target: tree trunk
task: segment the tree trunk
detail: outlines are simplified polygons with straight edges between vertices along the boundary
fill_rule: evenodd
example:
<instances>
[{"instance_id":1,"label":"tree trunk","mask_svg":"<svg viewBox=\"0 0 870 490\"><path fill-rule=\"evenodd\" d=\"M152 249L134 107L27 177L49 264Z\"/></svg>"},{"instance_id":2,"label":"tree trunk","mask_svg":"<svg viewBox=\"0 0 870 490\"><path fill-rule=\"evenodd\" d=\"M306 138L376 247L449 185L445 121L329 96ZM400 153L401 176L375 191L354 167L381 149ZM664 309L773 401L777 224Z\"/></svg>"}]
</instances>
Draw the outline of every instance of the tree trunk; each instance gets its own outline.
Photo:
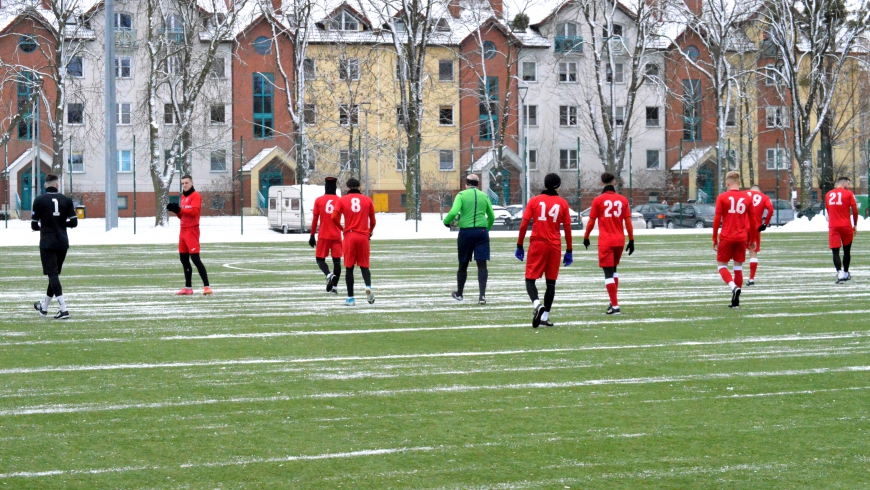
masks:
<instances>
[{"instance_id":1,"label":"tree trunk","mask_svg":"<svg viewBox=\"0 0 870 490\"><path fill-rule=\"evenodd\" d=\"M801 205L802 209L808 209L813 203L812 197L813 183L813 165L811 157L811 148L804 148L801 153L802 157L802 161L800 165L801 175Z\"/></svg>"}]
</instances>

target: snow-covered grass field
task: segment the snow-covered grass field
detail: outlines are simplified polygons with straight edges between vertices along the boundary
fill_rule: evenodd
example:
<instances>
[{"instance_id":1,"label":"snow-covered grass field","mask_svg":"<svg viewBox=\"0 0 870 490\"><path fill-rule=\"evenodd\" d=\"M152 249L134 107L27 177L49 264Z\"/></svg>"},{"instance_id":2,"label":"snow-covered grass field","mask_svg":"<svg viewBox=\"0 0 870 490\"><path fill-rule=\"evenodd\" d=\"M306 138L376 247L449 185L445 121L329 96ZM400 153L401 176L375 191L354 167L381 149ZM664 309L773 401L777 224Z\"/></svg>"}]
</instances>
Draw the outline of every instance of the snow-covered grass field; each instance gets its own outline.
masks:
<instances>
[{"instance_id":1,"label":"snow-covered grass field","mask_svg":"<svg viewBox=\"0 0 870 490\"><path fill-rule=\"evenodd\" d=\"M269 243L212 243L203 250L216 296L174 297L182 276L174 245L74 245L61 276L73 320L60 322L38 317L31 306L46 289L35 246L3 248L0 278L0 488L859 488L870 479L867 438L870 427L870 252L858 234L850 284L836 287L824 233L765 233L758 284L744 292L741 311L727 309L729 294L717 275L708 231L703 234L639 235L637 252L620 267L622 317L604 316L607 300L595 253L575 246L575 264L561 272L552 318L557 327L533 330L521 263L513 258L515 238L494 239L487 306L454 302L455 248L451 238L373 242L372 271L377 302L346 309L343 297L326 294L310 248L295 237ZM474 271L465 296L477 297Z\"/></svg>"}]
</instances>

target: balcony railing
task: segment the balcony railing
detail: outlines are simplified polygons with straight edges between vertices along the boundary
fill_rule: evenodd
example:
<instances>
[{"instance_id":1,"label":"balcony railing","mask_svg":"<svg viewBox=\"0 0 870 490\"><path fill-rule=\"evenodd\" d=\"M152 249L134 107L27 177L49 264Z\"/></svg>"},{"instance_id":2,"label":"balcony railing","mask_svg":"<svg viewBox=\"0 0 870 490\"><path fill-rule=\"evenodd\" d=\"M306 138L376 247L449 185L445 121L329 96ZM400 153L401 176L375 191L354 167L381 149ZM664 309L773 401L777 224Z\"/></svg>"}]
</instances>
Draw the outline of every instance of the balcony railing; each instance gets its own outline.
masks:
<instances>
[{"instance_id":1,"label":"balcony railing","mask_svg":"<svg viewBox=\"0 0 870 490\"><path fill-rule=\"evenodd\" d=\"M580 36L556 36L554 46L556 53L583 53L583 38Z\"/></svg>"},{"instance_id":2,"label":"balcony railing","mask_svg":"<svg viewBox=\"0 0 870 490\"><path fill-rule=\"evenodd\" d=\"M610 53L617 54L623 54L625 51L625 47L629 41L625 37L621 36L613 36L608 38L602 38L602 46L605 44L609 45Z\"/></svg>"},{"instance_id":3,"label":"balcony railing","mask_svg":"<svg viewBox=\"0 0 870 490\"><path fill-rule=\"evenodd\" d=\"M135 48L137 41L137 32L135 29L123 28L115 28L115 46L123 48Z\"/></svg>"},{"instance_id":4,"label":"balcony railing","mask_svg":"<svg viewBox=\"0 0 870 490\"><path fill-rule=\"evenodd\" d=\"M159 29L159 33L165 35L170 41L175 43L180 44L184 43L185 38L185 34L183 29L179 28L167 28L163 29Z\"/></svg>"}]
</instances>

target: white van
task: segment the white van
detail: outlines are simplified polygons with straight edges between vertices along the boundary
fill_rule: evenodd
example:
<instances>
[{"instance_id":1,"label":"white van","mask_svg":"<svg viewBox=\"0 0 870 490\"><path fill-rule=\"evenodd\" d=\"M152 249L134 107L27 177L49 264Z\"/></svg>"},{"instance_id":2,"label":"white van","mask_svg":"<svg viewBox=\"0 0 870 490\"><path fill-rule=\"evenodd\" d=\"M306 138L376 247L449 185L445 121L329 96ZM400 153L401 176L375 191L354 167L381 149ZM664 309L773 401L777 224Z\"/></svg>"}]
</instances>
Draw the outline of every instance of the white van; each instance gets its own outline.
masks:
<instances>
[{"instance_id":1,"label":"white van","mask_svg":"<svg viewBox=\"0 0 870 490\"><path fill-rule=\"evenodd\" d=\"M302 211L304 208L305 231L310 233L310 227L312 222L314 201L324 194L324 187L320 185L294 185L290 186L273 186L269 188L267 208L268 225L270 229L284 233L301 232Z\"/></svg>"}]
</instances>

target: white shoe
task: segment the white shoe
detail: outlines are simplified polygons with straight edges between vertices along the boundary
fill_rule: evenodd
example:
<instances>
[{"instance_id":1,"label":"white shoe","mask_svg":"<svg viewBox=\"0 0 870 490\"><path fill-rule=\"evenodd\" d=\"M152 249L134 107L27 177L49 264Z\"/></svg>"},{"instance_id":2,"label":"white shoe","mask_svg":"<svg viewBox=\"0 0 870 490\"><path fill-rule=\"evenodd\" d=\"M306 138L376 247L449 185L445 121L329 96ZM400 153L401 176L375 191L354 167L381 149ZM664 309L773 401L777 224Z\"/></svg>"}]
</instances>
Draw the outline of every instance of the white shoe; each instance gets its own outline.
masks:
<instances>
[{"instance_id":1,"label":"white shoe","mask_svg":"<svg viewBox=\"0 0 870 490\"><path fill-rule=\"evenodd\" d=\"M375 302L375 298L371 287L366 287L365 290L367 298L369 304L373 304Z\"/></svg>"}]
</instances>

